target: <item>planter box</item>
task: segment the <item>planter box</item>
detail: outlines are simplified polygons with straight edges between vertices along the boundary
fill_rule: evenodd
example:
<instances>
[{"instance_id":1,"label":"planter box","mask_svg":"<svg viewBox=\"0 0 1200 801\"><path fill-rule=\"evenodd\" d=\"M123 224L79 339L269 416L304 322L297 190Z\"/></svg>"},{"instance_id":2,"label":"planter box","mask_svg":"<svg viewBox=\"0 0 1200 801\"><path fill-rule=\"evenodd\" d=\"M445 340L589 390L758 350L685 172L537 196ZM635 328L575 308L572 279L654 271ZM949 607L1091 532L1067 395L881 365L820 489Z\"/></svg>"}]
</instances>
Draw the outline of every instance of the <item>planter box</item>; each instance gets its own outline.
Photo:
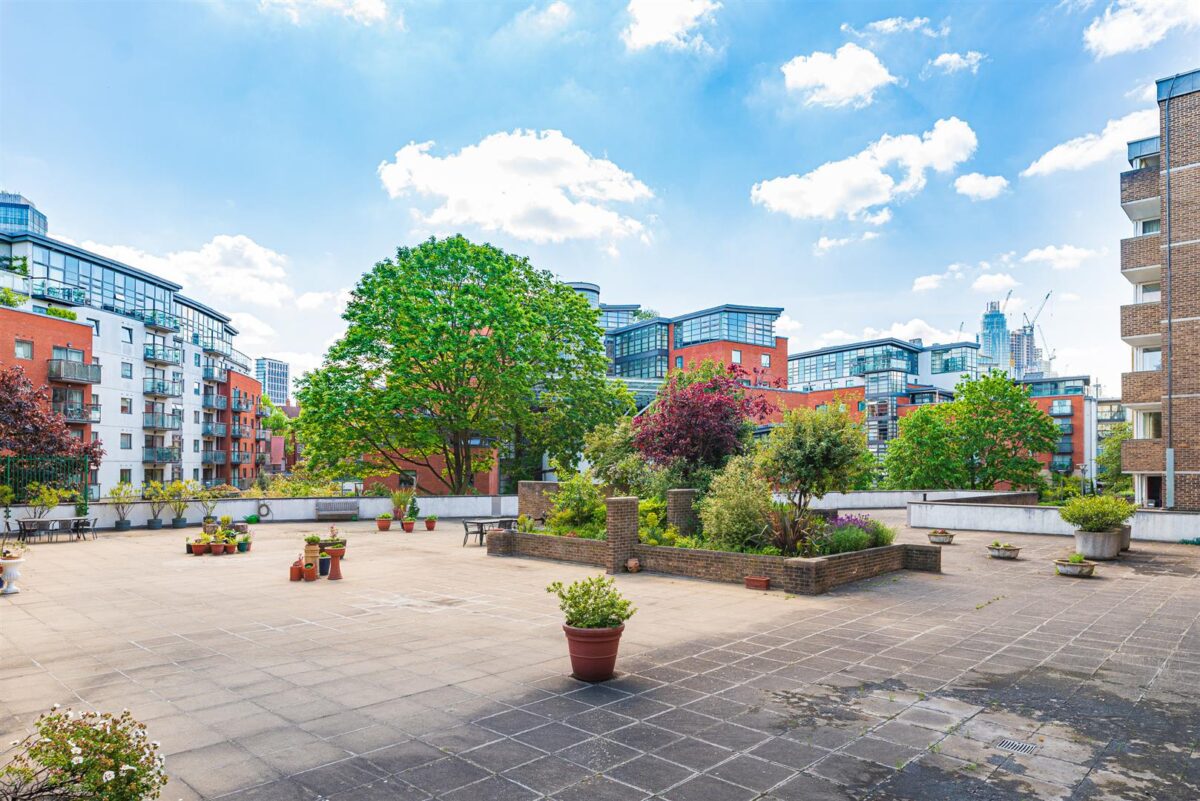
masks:
<instances>
[{"instance_id":1,"label":"planter box","mask_svg":"<svg viewBox=\"0 0 1200 801\"><path fill-rule=\"evenodd\" d=\"M1091 577L1095 571L1096 563L1087 561L1076 563L1072 563L1067 560L1055 560L1056 574L1071 577Z\"/></svg>"},{"instance_id":2,"label":"planter box","mask_svg":"<svg viewBox=\"0 0 1200 801\"><path fill-rule=\"evenodd\" d=\"M1085 559L1106 561L1118 558L1120 554L1123 536L1121 529L1114 529L1110 531L1098 532L1087 532L1080 530L1075 531L1076 551L1082 555Z\"/></svg>"},{"instance_id":3,"label":"planter box","mask_svg":"<svg viewBox=\"0 0 1200 801\"><path fill-rule=\"evenodd\" d=\"M766 591L770 589L770 578L765 576L744 576L744 582L746 589Z\"/></svg>"}]
</instances>

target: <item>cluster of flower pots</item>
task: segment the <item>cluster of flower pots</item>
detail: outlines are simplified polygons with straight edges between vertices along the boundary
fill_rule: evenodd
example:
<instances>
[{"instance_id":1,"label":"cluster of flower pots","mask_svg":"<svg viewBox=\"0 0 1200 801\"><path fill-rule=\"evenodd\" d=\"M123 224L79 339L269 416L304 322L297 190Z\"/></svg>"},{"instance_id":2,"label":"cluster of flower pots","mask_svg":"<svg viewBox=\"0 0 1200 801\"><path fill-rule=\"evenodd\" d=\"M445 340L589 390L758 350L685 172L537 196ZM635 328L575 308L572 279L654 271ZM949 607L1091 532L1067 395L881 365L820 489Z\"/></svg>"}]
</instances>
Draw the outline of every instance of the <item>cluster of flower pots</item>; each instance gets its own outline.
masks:
<instances>
[{"instance_id":1,"label":"cluster of flower pots","mask_svg":"<svg viewBox=\"0 0 1200 801\"><path fill-rule=\"evenodd\" d=\"M382 513L376 517L377 527L379 531L389 531L395 516L391 513ZM407 515L401 518L402 527L405 532L410 533L414 531L417 517ZM432 531L436 528L437 515L429 515L424 518L425 531Z\"/></svg>"},{"instance_id":2,"label":"cluster of flower pots","mask_svg":"<svg viewBox=\"0 0 1200 801\"><path fill-rule=\"evenodd\" d=\"M339 580L343 578L340 565L346 553L346 540L338 534L336 527L331 526L327 539L315 534L305 536L305 549L289 567L289 580L294 581L315 581L322 577L331 580Z\"/></svg>"},{"instance_id":3,"label":"cluster of flower pots","mask_svg":"<svg viewBox=\"0 0 1200 801\"><path fill-rule=\"evenodd\" d=\"M252 537L247 523L241 522L235 523L227 515L217 520L209 518L205 520L202 534L194 538L185 538L185 549L188 554L199 556L204 555L218 555L250 552L252 545Z\"/></svg>"}]
</instances>

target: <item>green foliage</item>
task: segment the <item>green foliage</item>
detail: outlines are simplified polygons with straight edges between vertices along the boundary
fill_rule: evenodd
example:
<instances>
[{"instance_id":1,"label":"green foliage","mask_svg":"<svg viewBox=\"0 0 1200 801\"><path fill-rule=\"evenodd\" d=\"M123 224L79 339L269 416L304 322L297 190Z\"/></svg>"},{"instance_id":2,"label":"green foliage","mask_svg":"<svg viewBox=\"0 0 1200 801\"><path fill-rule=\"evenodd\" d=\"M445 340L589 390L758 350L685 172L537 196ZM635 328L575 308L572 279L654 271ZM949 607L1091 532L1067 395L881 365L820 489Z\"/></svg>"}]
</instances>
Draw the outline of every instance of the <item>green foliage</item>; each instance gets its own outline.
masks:
<instances>
[{"instance_id":1,"label":"green foliage","mask_svg":"<svg viewBox=\"0 0 1200 801\"><path fill-rule=\"evenodd\" d=\"M643 529L639 531L639 543L656 546L681 548L718 550L718 548L697 537L682 537L674 526L668 526L664 528L652 529Z\"/></svg>"},{"instance_id":2,"label":"green foliage","mask_svg":"<svg viewBox=\"0 0 1200 801\"><path fill-rule=\"evenodd\" d=\"M525 533L531 533L534 529L534 521L523 513L517 516L517 531Z\"/></svg>"},{"instance_id":3,"label":"green foliage","mask_svg":"<svg viewBox=\"0 0 1200 801\"><path fill-rule=\"evenodd\" d=\"M1132 476L1124 473L1122 469L1121 452L1123 443L1133 437L1133 428L1131 422L1122 422L1113 426L1109 434L1102 442L1096 459L1097 471L1097 479L1103 483L1105 492L1111 494L1123 494L1132 491Z\"/></svg>"},{"instance_id":4,"label":"green foliage","mask_svg":"<svg viewBox=\"0 0 1200 801\"><path fill-rule=\"evenodd\" d=\"M15 308L22 306L29 299L27 295L15 292L11 289L3 286L0 290L0 306Z\"/></svg>"},{"instance_id":5,"label":"green foliage","mask_svg":"<svg viewBox=\"0 0 1200 801\"><path fill-rule=\"evenodd\" d=\"M192 501L201 490L201 485L193 480L183 481L175 480L165 487L165 493L167 497L167 503L171 508L176 518L182 518L186 516L187 510Z\"/></svg>"},{"instance_id":6,"label":"green foliage","mask_svg":"<svg viewBox=\"0 0 1200 801\"><path fill-rule=\"evenodd\" d=\"M1063 520L1080 530L1088 532L1103 532L1118 528L1136 512L1136 506L1122 499L1110 496L1087 496L1070 499L1060 510L1060 515Z\"/></svg>"},{"instance_id":7,"label":"green foliage","mask_svg":"<svg viewBox=\"0 0 1200 801\"><path fill-rule=\"evenodd\" d=\"M1072 553L1068 558L1068 562L1072 564L1081 564L1086 561L1085 557L1079 553Z\"/></svg>"},{"instance_id":8,"label":"green foliage","mask_svg":"<svg viewBox=\"0 0 1200 801\"><path fill-rule=\"evenodd\" d=\"M266 497L319 497L338 496L343 494L340 484L323 475L317 474L304 467L298 466L290 475L276 474L271 476L269 485L265 493Z\"/></svg>"},{"instance_id":9,"label":"green foliage","mask_svg":"<svg viewBox=\"0 0 1200 801\"><path fill-rule=\"evenodd\" d=\"M154 480L146 483L143 488L143 496L150 508L150 519L161 519L161 514L163 510L167 505L169 500L164 485L159 481Z\"/></svg>"},{"instance_id":10,"label":"green foliage","mask_svg":"<svg viewBox=\"0 0 1200 801\"><path fill-rule=\"evenodd\" d=\"M574 475L559 483L558 492L552 497L550 513L547 520L547 527L557 533L575 532L581 536L590 536L598 539L606 526L606 509L600 489L593 481L590 473L585 472Z\"/></svg>"},{"instance_id":11,"label":"green foliage","mask_svg":"<svg viewBox=\"0 0 1200 801\"><path fill-rule=\"evenodd\" d=\"M846 526L833 529L829 532L826 550L827 554L836 554L857 551L872 547L872 536L867 530L854 526Z\"/></svg>"},{"instance_id":12,"label":"green foliage","mask_svg":"<svg viewBox=\"0 0 1200 801\"><path fill-rule=\"evenodd\" d=\"M599 575L577 581L566 587L560 582L554 582L547 587L547 591L556 595L566 619L566 625L577 628L611 628L621 625L637 611L617 589L613 579Z\"/></svg>"},{"instance_id":13,"label":"green foliage","mask_svg":"<svg viewBox=\"0 0 1200 801\"><path fill-rule=\"evenodd\" d=\"M415 496L415 490L408 488L400 488L391 492L391 497L393 508L402 512L408 509Z\"/></svg>"},{"instance_id":14,"label":"green foliage","mask_svg":"<svg viewBox=\"0 0 1200 801\"><path fill-rule=\"evenodd\" d=\"M393 514L386 512L377 515L376 520L393 520Z\"/></svg>"},{"instance_id":15,"label":"green foliage","mask_svg":"<svg viewBox=\"0 0 1200 801\"><path fill-rule=\"evenodd\" d=\"M407 507L406 518L415 520L420 514L420 509L415 494L410 499Z\"/></svg>"},{"instance_id":16,"label":"green foliage","mask_svg":"<svg viewBox=\"0 0 1200 801\"><path fill-rule=\"evenodd\" d=\"M20 743L18 752L0 772L0 797L7 799L87 799L91 801L139 801L158 798L167 779L157 743L150 741L145 726L132 718L128 709L118 716L109 713L60 711L56 708L37 719L35 732Z\"/></svg>"},{"instance_id":17,"label":"green foliage","mask_svg":"<svg viewBox=\"0 0 1200 801\"><path fill-rule=\"evenodd\" d=\"M788 411L779 425L774 428L756 454L757 471L779 491L785 493L798 511L806 510L811 499L823 497L828 492L848 492L863 471L867 452L862 426L852 419L845 404L840 402L822 409L799 409Z\"/></svg>"},{"instance_id":18,"label":"green foliage","mask_svg":"<svg viewBox=\"0 0 1200 801\"><path fill-rule=\"evenodd\" d=\"M299 378L297 395L304 411L297 420L308 459L347 475L381 475L426 466L449 492L469 494L476 474L491 467L492 449L471 445L472 441L526 443L529 449L569 464L581 450L584 433L633 409L625 386L605 380L607 363L598 326L598 313L583 297L545 271L534 269L526 259L456 236L398 249L394 258L381 261L358 282L345 312L346 334L328 350L323 365Z\"/></svg>"},{"instance_id":19,"label":"green foliage","mask_svg":"<svg viewBox=\"0 0 1200 801\"><path fill-rule=\"evenodd\" d=\"M1008 482L1013 488L1032 488L1040 485L1042 465L1035 456L1051 452L1060 438L1060 430L1056 423L1030 400L1027 388L1016 384L1002 372L993 372L974 380L965 379L956 385L954 402L921 407L900 420L900 435L889 444L885 465L888 487L895 489L931 489L954 488L991 489L999 482Z\"/></svg>"},{"instance_id":20,"label":"green foliage","mask_svg":"<svg viewBox=\"0 0 1200 801\"><path fill-rule=\"evenodd\" d=\"M73 491L61 489L43 483L31 482L27 487L26 503L31 507L35 518L45 517L49 512L61 503L74 495Z\"/></svg>"},{"instance_id":21,"label":"green foliage","mask_svg":"<svg viewBox=\"0 0 1200 801\"><path fill-rule=\"evenodd\" d=\"M1044 483L1038 488L1039 496L1039 502L1051 505L1060 505L1073 498L1078 497L1082 494L1078 482L1057 473L1053 473L1049 482Z\"/></svg>"},{"instance_id":22,"label":"green foliage","mask_svg":"<svg viewBox=\"0 0 1200 801\"><path fill-rule=\"evenodd\" d=\"M73 321L77 320L78 316L76 312L72 310L55 307L47 307L46 312L47 316Z\"/></svg>"},{"instance_id":23,"label":"green foliage","mask_svg":"<svg viewBox=\"0 0 1200 801\"><path fill-rule=\"evenodd\" d=\"M759 546L756 551L763 554L790 556L814 556L820 554L824 545L826 528L824 519L799 510L793 504L786 502L773 502L767 518L768 524L765 534L759 538Z\"/></svg>"},{"instance_id":24,"label":"green foliage","mask_svg":"<svg viewBox=\"0 0 1200 801\"><path fill-rule=\"evenodd\" d=\"M713 480L708 491L699 502L699 515L705 539L724 550L741 550L762 534L772 507L770 486L756 472L754 458L748 454L732 458Z\"/></svg>"},{"instance_id":25,"label":"green foliage","mask_svg":"<svg viewBox=\"0 0 1200 801\"><path fill-rule=\"evenodd\" d=\"M0 269L6 270L20 275L28 277L29 275L28 257L24 256L5 256L0 258Z\"/></svg>"},{"instance_id":26,"label":"green foliage","mask_svg":"<svg viewBox=\"0 0 1200 801\"><path fill-rule=\"evenodd\" d=\"M631 417L622 417L613 423L597 426L584 436L583 458L589 463L594 476L615 494L641 497L664 496L668 481L665 471L650 464L635 447Z\"/></svg>"},{"instance_id":27,"label":"green foliage","mask_svg":"<svg viewBox=\"0 0 1200 801\"><path fill-rule=\"evenodd\" d=\"M870 547L880 547L892 544L896 535L896 531L880 521L872 519L867 522L871 538L871 543Z\"/></svg>"},{"instance_id":28,"label":"green foliage","mask_svg":"<svg viewBox=\"0 0 1200 801\"><path fill-rule=\"evenodd\" d=\"M120 482L110 490L109 499L113 504L119 520L127 520L132 509L139 498L139 493L129 482Z\"/></svg>"}]
</instances>

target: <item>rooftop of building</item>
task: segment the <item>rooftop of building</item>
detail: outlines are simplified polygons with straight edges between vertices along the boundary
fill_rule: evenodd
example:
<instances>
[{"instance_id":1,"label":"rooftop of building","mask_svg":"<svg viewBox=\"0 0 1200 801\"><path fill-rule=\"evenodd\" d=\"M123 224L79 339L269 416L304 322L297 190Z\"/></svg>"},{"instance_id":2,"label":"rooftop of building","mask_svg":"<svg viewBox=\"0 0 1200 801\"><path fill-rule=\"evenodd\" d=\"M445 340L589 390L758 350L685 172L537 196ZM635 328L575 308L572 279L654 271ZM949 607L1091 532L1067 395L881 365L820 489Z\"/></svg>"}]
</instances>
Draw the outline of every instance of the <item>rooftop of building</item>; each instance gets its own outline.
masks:
<instances>
[{"instance_id":1,"label":"rooftop of building","mask_svg":"<svg viewBox=\"0 0 1200 801\"><path fill-rule=\"evenodd\" d=\"M1200 69L1193 70L1156 80L1157 93L1156 98L1159 102L1195 92L1200 91Z\"/></svg>"},{"instance_id":2,"label":"rooftop of building","mask_svg":"<svg viewBox=\"0 0 1200 801\"><path fill-rule=\"evenodd\" d=\"M150 283L159 285L173 292L181 291L182 285L131 266L48 236L29 231L17 232L0 232L0 241L11 242L29 241L44 247L51 247L65 252L76 257L117 270Z\"/></svg>"},{"instance_id":3,"label":"rooftop of building","mask_svg":"<svg viewBox=\"0 0 1200 801\"><path fill-rule=\"evenodd\" d=\"M1042 383L1072 381L1081 381L1090 386L1091 376L1081 375L1059 376L1028 376L1016 379L1020 383Z\"/></svg>"},{"instance_id":4,"label":"rooftop of building","mask_svg":"<svg viewBox=\"0 0 1200 801\"><path fill-rule=\"evenodd\" d=\"M915 353L926 351L943 350L961 347L979 349L979 343L972 341L963 341L925 345L922 340L903 340L891 337L854 342L831 346L797 353L789 354L788 360L805 358L825 354L849 351L872 347L891 345Z\"/></svg>"}]
</instances>

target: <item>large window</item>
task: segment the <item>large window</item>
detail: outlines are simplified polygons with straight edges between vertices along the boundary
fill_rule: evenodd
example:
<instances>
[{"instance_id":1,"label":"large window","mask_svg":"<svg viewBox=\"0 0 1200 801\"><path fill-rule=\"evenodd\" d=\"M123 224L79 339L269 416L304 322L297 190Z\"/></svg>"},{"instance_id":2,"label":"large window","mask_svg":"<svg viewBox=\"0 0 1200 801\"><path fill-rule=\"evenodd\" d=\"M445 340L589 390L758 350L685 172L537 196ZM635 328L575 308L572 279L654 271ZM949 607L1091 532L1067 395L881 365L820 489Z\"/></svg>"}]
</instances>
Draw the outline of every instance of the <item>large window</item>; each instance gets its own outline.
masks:
<instances>
[{"instance_id":1,"label":"large window","mask_svg":"<svg viewBox=\"0 0 1200 801\"><path fill-rule=\"evenodd\" d=\"M1138 369L1142 371L1154 371L1161 370L1162 364L1162 357L1161 348L1155 347L1151 348L1142 348L1138 353Z\"/></svg>"},{"instance_id":2,"label":"large window","mask_svg":"<svg viewBox=\"0 0 1200 801\"><path fill-rule=\"evenodd\" d=\"M79 289L87 293L88 304L120 313L128 313L144 310L170 311L173 293L164 286L150 282L109 266L95 263L68 253L34 245L31 278L40 279L56 284Z\"/></svg>"},{"instance_id":3,"label":"large window","mask_svg":"<svg viewBox=\"0 0 1200 801\"><path fill-rule=\"evenodd\" d=\"M973 379L978 377L979 373L978 364L978 348L962 347L931 351L931 373L936 374L955 373L953 374L966 374Z\"/></svg>"},{"instance_id":4,"label":"large window","mask_svg":"<svg viewBox=\"0 0 1200 801\"><path fill-rule=\"evenodd\" d=\"M611 347L610 357L616 360L656 351L666 351L668 347L667 325L663 324L650 324L609 336Z\"/></svg>"},{"instance_id":5,"label":"large window","mask_svg":"<svg viewBox=\"0 0 1200 801\"><path fill-rule=\"evenodd\" d=\"M774 329L775 313L764 313L722 311L678 321L675 325L675 348L712 341L723 340L768 346L775 346Z\"/></svg>"}]
</instances>

